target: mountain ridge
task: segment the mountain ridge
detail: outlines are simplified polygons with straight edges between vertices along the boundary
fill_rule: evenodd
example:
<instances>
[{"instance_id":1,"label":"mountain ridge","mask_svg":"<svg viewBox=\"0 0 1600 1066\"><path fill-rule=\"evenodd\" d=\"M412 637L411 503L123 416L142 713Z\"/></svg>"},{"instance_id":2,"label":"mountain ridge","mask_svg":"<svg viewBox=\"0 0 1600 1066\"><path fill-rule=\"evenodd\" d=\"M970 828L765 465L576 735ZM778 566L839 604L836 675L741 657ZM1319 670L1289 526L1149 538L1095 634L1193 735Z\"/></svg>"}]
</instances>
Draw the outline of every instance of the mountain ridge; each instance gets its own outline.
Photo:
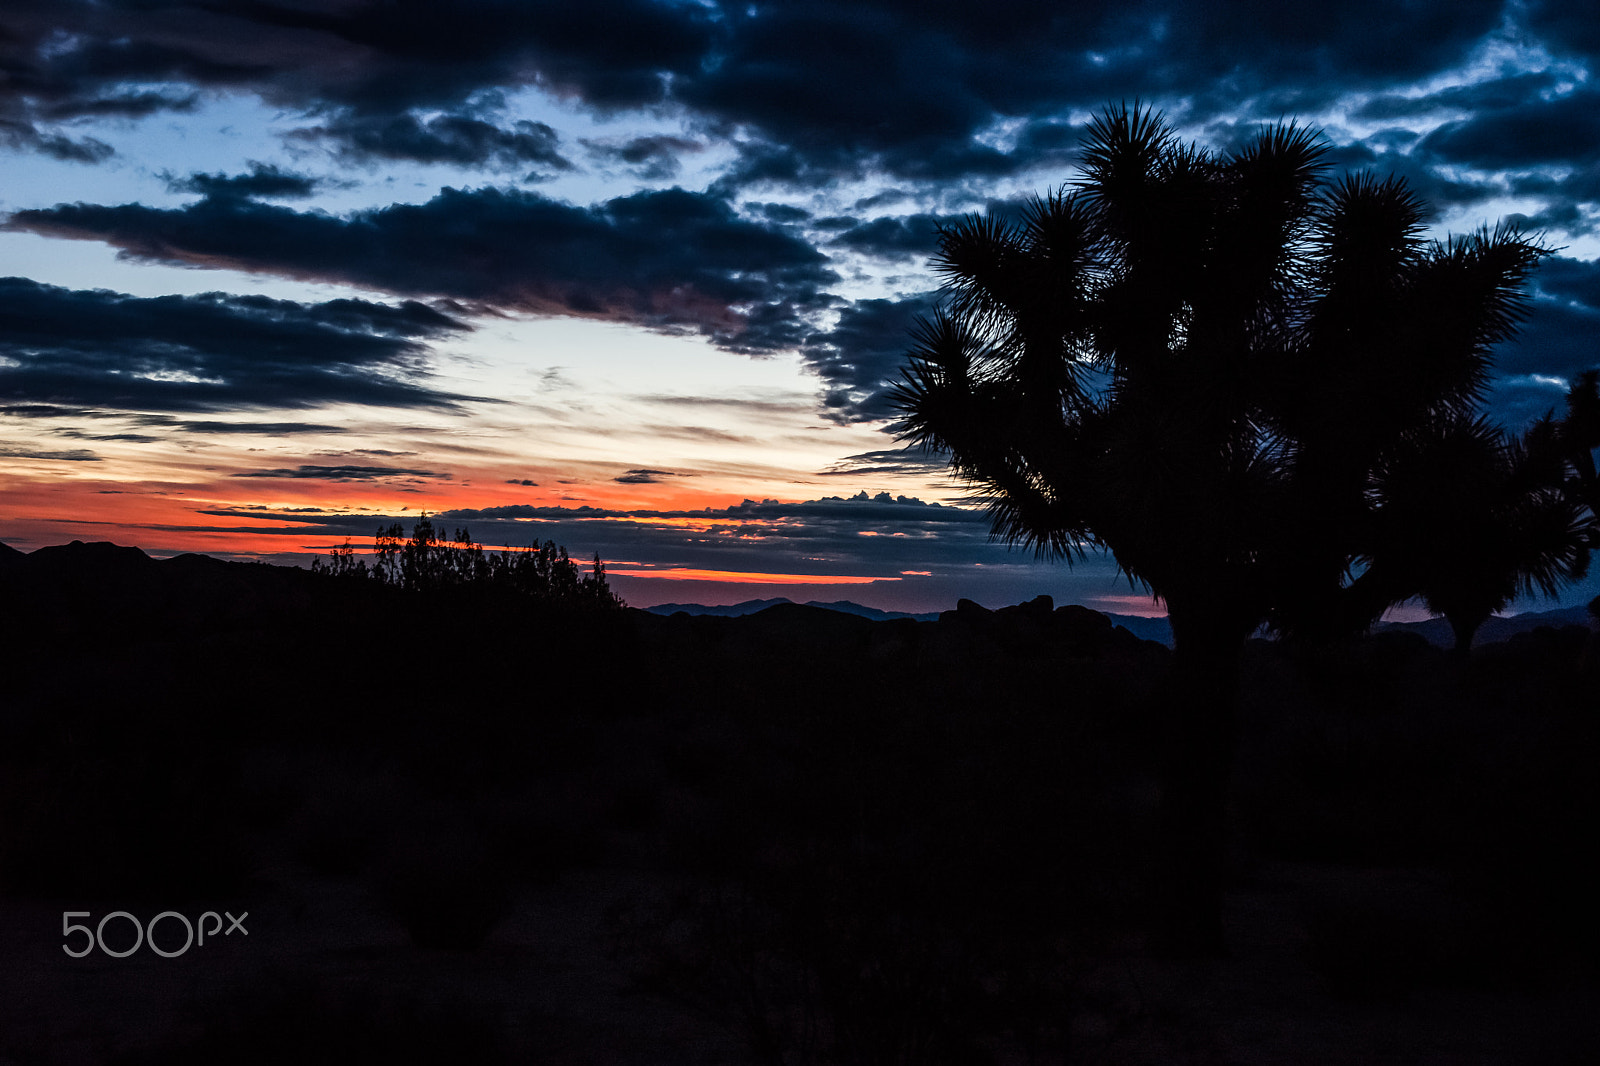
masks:
<instances>
[{"instance_id":1,"label":"mountain ridge","mask_svg":"<svg viewBox=\"0 0 1600 1066\"><path fill-rule=\"evenodd\" d=\"M1491 617L1480 628L1474 640L1474 646L1499 642L1541 627L1586 626L1590 624L1588 610L1582 606L1568 607ZM706 605L691 603L666 603L642 608L645 612L662 616L678 613L723 617L743 617L772 607L796 602L783 596L764 599L754 599L730 605ZM1454 635L1447 621L1440 617L1413 622L1380 622L1372 627L1372 633L1398 632L1418 634L1435 647L1450 648L1454 643ZM944 612L897 612L872 608L846 600L826 602L812 600L803 605L846 613L876 621L907 619L918 621L938 621ZM1098 611L1117 625L1123 626L1142 639L1172 646L1171 626L1166 617L1137 616Z\"/></svg>"},{"instance_id":2,"label":"mountain ridge","mask_svg":"<svg viewBox=\"0 0 1600 1066\"><path fill-rule=\"evenodd\" d=\"M81 596L97 585L101 594L129 601L128 606L146 608L158 603L208 615L247 616L252 610L298 605L309 591L310 573L302 568L227 561L192 553L157 560L137 547L75 541L24 552L0 542L0 572L16 592L30 586L36 593L49 586ZM797 602L780 596L723 605L672 602L637 609L663 618L678 614L736 618L788 604L816 608L879 622L902 620L932 623L953 612L886 611L846 600ZM1489 618L1478 631L1474 645L1497 643L1542 627L1591 626L1591 618L1585 606L1574 606ZM1436 647L1451 648L1455 637L1443 617L1414 622L1379 622L1372 633L1414 633ZM1172 646L1169 619L1094 611L1141 639ZM60 613L69 604L50 603L50 614Z\"/></svg>"}]
</instances>

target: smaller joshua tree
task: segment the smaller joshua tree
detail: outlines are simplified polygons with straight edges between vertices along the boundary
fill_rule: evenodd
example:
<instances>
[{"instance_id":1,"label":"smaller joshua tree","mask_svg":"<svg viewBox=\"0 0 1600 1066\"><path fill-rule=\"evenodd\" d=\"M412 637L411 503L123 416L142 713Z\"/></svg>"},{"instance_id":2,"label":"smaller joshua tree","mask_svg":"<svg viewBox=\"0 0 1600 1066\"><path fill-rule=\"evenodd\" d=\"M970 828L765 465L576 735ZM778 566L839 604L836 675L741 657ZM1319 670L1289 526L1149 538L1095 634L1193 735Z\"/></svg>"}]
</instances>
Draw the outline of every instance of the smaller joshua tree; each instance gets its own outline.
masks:
<instances>
[{"instance_id":1,"label":"smaller joshua tree","mask_svg":"<svg viewBox=\"0 0 1600 1066\"><path fill-rule=\"evenodd\" d=\"M1454 631L1456 653L1465 655L1479 626L1519 595L1557 595L1565 584L1582 579L1588 568L1593 520L1589 510L1570 489L1567 464L1561 453L1559 424L1546 417L1518 440L1481 417L1442 420L1415 432L1381 461L1373 475L1374 524L1369 570L1381 583L1392 583L1391 598L1418 595L1433 614L1445 616Z\"/></svg>"},{"instance_id":2,"label":"smaller joshua tree","mask_svg":"<svg viewBox=\"0 0 1600 1066\"><path fill-rule=\"evenodd\" d=\"M312 572L373 581L412 592L464 589L496 590L550 604L611 609L622 606L622 601L610 590L601 560L596 554L590 574L583 575L564 549L551 541L523 550L486 551L463 527L447 538L425 514L415 525L408 539L400 523L378 529L372 565L358 559L349 541L331 550L327 560L314 560Z\"/></svg>"}]
</instances>

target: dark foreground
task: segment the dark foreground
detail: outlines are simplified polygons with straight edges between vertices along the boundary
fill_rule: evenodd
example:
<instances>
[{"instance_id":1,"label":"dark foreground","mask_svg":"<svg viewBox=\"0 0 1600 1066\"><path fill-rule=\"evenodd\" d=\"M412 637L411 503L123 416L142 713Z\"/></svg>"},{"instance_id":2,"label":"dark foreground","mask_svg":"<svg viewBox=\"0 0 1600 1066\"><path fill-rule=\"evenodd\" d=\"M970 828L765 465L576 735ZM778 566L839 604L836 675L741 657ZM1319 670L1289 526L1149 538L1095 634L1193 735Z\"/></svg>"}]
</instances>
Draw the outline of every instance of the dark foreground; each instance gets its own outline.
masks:
<instances>
[{"instance_id":1,"label":"dark foreground","mask_svg":"<svg viewBox=\"0 0 1600 1066\"><path fill-rule=\"evenodd\" d=\"M739 619L541 612L510 600L416 595L303 573L190 558L161 562L93 545L0 559L4 681L0 746L0 1063L165 1063L1584 1063L1600 1061L1600 878L1591 867L1600 828L1600 724L1595 637L1581 628L1537 631L1457 661L1415 637L1394 634L1295 660L1262 641L1247 651L1227 959L1169 962L1149 950L1161 708L1168 653L1079 608L954 612L938 622L876 622L794 605ZM177 951L205 911L243 918L243 928ZM120 958L154 917L167 911L148 942Z\"/></svg>"}]
</instances>

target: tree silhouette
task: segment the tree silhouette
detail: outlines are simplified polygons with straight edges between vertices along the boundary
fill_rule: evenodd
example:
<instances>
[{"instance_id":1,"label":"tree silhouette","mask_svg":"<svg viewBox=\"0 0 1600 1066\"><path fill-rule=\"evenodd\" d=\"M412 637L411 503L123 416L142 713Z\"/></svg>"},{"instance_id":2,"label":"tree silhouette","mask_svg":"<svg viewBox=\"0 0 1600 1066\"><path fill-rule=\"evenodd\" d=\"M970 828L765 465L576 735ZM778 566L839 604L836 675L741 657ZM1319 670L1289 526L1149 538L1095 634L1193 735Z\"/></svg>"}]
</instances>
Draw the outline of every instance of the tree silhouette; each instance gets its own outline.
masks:
<instances>
[{"instance_id":1,"label":"tree silhouette","mask_svg":"<svg viewBox=\"0 0 1600 1066\"><path fill-rule=\"evenodd\" d=\"M1600 473L1597 469L1596 455L1600 452L1600 370L1588 370L1571 383L1566 399L1567 414L1554 425L1555 445L1570 468L1568 483L1570 495L1589 510L1591 521L1587 530L1590 549L1600 549Z\"/></svg>"},{"instance_id":2,"label":"tree silhouette","mask_svg":"<svg viewBox=\"0 0 1600 1066\"><path fill-rule=\"evenodd\" d=\"M1400 180L1359 175L1324 183L1324 147L1310 130L1283 123L1228 155L1181 141L1158 115L1137 105L1109 107L1088 127L1080 180L1030 204L1017 224L976 216L944 229L935 265L944 280L944 306L920 324L898 394L904 439L948 454L951 469L989 509L995 536L1068 561L1090 549L1110 549L1124 574L1165 600L1174 636L1170 748L1163 792L1167 938L1175 951L1220 949L1225 810L1234 743L1239 651L1250 634L1269 621L1284 632L1315 636L1364 628L1392 601L1382 569L1358 565L1375 550L1373 476L1381 463L1424 425L1471 413L1486 382L1492 346L1512 334L1522 310L1521 286L1544 251L1512 230L1497 229L1437 243L1422 240L1424 206Z\"/></svg>"},{"instance_id":3,"label":"tree silhouette","mask_svg":"<svg viewBox=\"0 0 1600 1066\"><path fill-rule=\"evenodd\" d=\"M1557 424L1550 417L1535 423L1519 441L1481 418L1435 422L1408 436L1380 460L1373 479L1375 510L1373 553L1368 566L1390 582L1394 599L1420 596L1431 612L1445 616L1454 631L1457 654L1466 655L1476 630L1494 612L1505 608L1518 594L1555 596L1563 585L1581 579L1587 571L1591 517L1586 506L1570 492Z\"/></svg>"},{"instance_id":4,"label":"tree silhouette","mask_svg":"<svg viewBox=\"0 0 1600 1066\"><path fill-rule=\"evenodd\" d=\"M564 607L612 609L622 606L622 600L611 591L599 556L595 555L590 573L583 576L564 548L551 541L525 549L491 553L473 539L466 528L458 528L450 539L425 514L416 522L408 539L400 522L377 530L372 565L357 559L349 540L330 551L328 559L313 561L312 572L377 582L411 592L436 592L454 590L501 593L542 604Z\"/></svg>"}]
</instances>

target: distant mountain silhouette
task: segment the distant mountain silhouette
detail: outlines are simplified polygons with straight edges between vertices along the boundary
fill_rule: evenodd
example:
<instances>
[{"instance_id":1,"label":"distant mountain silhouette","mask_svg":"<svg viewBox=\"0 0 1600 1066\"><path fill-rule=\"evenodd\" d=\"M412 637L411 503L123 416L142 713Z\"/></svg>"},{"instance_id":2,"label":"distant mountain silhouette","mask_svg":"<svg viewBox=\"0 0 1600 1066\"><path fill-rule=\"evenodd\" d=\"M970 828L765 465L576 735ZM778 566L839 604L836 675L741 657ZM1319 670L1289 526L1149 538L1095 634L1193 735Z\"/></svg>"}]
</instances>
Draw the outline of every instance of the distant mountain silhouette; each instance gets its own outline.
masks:
<instances>
[{"instance_id":1,"label":"distant mountain silhouette","mask_svg":"<svg viewBox=\"0 0 1600 1066\"><path fill-rule=\"evenodd\" d=\"M1546 611L1527 612L1501 617L1491 617L1478 628L1474 641L1475 646L1505 641L1519 634L1531 632L1541 627L1587 626L1589 622L1588 612L1583 605ZM1373 632L1398 631L1419 634L1436 647L1451 648L1456 639L1448 621L1441 616L1418 622L1402 623L1380 623L1374 627Z\"/></svg>"},{"instance_id":2,"label":"distant mountain silhouette","mask_svg":"<svg viewBox=\"0 0 1600 1066\"><path fill-rule=\"evenodd\" d=\"M644 608L648 613L665 616L677 613L723 617L741 617L763 611L769 608L795 602L783 597L745 601L731 605L706 605L694 603L668 603ZM806 605L853 615L875 621L906 619L918 621L938 621L943 612L914 613L882 610L847 601L822 602L809 600ZM1139 638L1169 645L1172 639L1170 626L1165 617L1150 617L1094 612L1103 615L1114 625L1123 626Z\"/></svg>"},{"instance_id":3,"label":"distant mountain silhouette","mask_svg":"<svg viewBox=\"0 0 1600 1066\"><path fill-rule=\"evenodd\" d=\"M24 553L0 542L0 591L16 607L26 606L35 631L62 633L160 621L182 627L249 624L262 613L295 612L330 594L316 576L301 568L226 561L192 553L157 561L138 548L109 543L76 541ZM932 623L957 612L906 612L881 610L846 600L797 604L782 596L725 605L666 603L644 608L642 612L666 618L679 612L693 616L739 618L783 606L800 606L839 613L875 622L902 620ZM1476 645L1495 643L1542 627L1587 626L1590 620L1583 606L1490 618L1477 633ZM1172 646L1169 620L1077 609L1107 618L1110 627L1121 627L1141 639ZM1435 647L1451 647L1454 637L1445 618L1407 623L1378 623L1373 632L1395 631L1419 634ZM343 588L342 596L385 598L386 590L361 584ZM971 603L974 613L985 610Z\"/></svg>"},{"instance_id":4,"label":"distant mountain silhouette","mask_svg":"<svg viewBox=\"0 0 1600 1066\"><path fill-rule=\"evenodd\" d=\"M706 615L722 617L740 617L760 612L775 606L790 604L796 602L784 597L750 600L730 605L706 605L694 603L667 603L644 608L648 613L665 616L681 612L692 615ZM939 612L914 613L882 610L865 606L849 601L837 601L831 602L809 601L803 605L841 612L876 621L899 619L911 619L917 621L938 621Z\"/></svg>"},{"instance_id":5,"label":"distant mountain silhouette","mask_svg":"<svg viewBox=\"0 0 1600 1066\"><path fill-rule=\"evenodd\" d=\"M1474 644L1480 645L1500 642L1541 627L1585 626L1589 624L1587 610L1581 606L1489 618L1478 631ZM667 603L644 608L646 612L664 617L677 613L722 617L742 617L794 602L784 597L750 600L730 605L706 605L694 603ZM1448 622L1443 617L1417 622L1379 622L1372 632L1405 632L1420 635L1433 646L1445 648L1453 647L1454 635ZM1152 617L1096 612L1105 616L1115 626L1122 626L1139 638L1171 646L1173 637L1167 617ZM846 601L827 602L810 601L805 605L841 612L876 621L908 618L917 621L938 621L942 612L913 613L885 611Z\"/></svg>"}]
</instances>

